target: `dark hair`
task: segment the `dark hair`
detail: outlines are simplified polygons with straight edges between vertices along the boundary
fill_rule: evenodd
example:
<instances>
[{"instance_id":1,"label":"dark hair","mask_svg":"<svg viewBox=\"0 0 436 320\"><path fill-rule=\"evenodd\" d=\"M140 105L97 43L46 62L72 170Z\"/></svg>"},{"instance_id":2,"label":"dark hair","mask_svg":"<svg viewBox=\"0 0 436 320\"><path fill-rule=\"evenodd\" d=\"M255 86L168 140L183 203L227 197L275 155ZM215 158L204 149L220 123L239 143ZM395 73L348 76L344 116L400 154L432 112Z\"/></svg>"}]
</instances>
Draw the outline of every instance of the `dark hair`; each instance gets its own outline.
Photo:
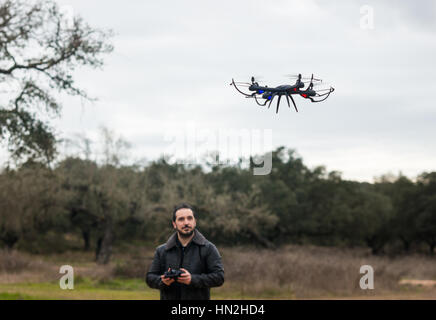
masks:
<instances>
[{"instance_id":1,"label":"dark hair","mask_svg":"<svg viewBox=\"0 0 436 320\"><path fill-rule=\"evenodd\" d=\"M182 203L180 204L175 206L173 212L173 216L172 220L175 221L176 219L176 213L178 210L186 208L191 210L195 219L195 212L192 206L186 203Z\"/></svg>"}]
</instances>

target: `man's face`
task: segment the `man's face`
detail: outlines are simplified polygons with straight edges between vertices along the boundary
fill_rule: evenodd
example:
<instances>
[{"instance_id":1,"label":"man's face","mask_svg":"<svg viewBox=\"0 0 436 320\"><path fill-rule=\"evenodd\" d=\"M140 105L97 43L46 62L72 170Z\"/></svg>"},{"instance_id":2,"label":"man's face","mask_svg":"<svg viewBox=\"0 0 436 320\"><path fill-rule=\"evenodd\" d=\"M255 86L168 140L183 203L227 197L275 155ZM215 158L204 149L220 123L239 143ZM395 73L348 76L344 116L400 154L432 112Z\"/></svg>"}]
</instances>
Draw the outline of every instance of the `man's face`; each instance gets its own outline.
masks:
<instances>
[{"instance_id":1,"label":"man's face","mask_svg":"<svg viewBox=\"0 0 436 320\"><path fill-rule=\"evenodd\" d=\"M173 226L177 231L181 237L183 237L187 238L191 236L196 226L196 221L194 217L193 213L190 209L186 208L184 208L177 210L175 223L173 220Z\"/></svg>"}]
</instances>

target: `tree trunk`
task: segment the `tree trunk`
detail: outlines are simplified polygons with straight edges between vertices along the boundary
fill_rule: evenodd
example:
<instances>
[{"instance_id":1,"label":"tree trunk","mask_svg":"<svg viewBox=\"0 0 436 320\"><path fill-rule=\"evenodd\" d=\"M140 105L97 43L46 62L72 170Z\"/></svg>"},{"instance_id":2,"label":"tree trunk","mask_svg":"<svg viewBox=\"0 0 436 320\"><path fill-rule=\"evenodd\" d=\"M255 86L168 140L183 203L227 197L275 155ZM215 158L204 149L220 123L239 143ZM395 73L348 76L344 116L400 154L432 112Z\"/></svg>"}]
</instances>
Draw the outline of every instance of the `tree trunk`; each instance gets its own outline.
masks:
<instances>
[{"instance_id":1,"label":"tree trunk","mask_svg":"<svg viewBox=\"0 0 436 320\"><path fill-rule=\"evenodd\" d=\"M432 257L434 255L434 251L436 244L436 242L430 242L429 245L429 252Z\"/></svg>"},{"instance_id":2,"label":"tree trunk","mask_svg":"<svg viewBox=\"0 0 436 320\"><path fill-rule=\"evenodd\" d=\"M112 252L113 235L111 218L105 221L103 230L103 234L102 236L98 238L97 245L96 256L96 260L98 264L106 264L109 262Z\"/></svg>"},{"instance_id":3,"label":"tree trunk","mask_svg":"<svg viewBox=\"0 0 436 320\"><path fill-rule=\"evenodd\" d=\"M9 250L11 250L19 239L18 235L14 232L6 232L4 236L2 236L0 240L2 240Z\"/></svg>"},{"instance_id":4,"label":"tree trunk","mask_svg":"<svg viewBox=\"0 0 436 320\"><path fill-rule=\"evenodd\" d=\"M84 251L89 251L90 247L90 231L88 230L84 231L82 231L82 235L84 242Z\"/></svg>"},{"instance_id":5,"label":"tree trunk","mask_svg":"<svg viewBox=\"0 0 436 320\"><path fill-rule=\"evenodd\" d=\"M251 231L252 230L247 230L253 240L257 241L262 246L269 249L274 249L275 247L274 243L273 243L264 237Z\"/></svg>"},{"instance_id":6,"label":"tree trunk","mask_svg":"<svg viewBox=\"0 0 436 320\"><path fill-rule=\"evenodd\" d=\"M96 261L97 261L100 254L102 241L103 239L103 237L99 237L97 238L96 247L96 259L95 257Z\"/></svg>"},{"instance_id":7,"label":"tree trunk","mask_svg":"<svg viewBox=\"0 0 436 320\"><path fill-rule=\"evenodd\" d=\"M372 255L378 255L382 253L383 253L384 242L379 241L374 237L372 238L367 238L366 241L367 245L371 248L371 251Z\"/></svg>"},{"instance_id":8,"label":"tree trunk","mask_svg":"<svg viewBox=\"0 0 436 320\"><path fill-rule=\"evenodd\" d=\"M409 253L410 252L410 248L411 244L412 241L409 240L404 237L400 237L401 240L403 244L403 248L406 253Z\"/></svg>"}]
</instances>

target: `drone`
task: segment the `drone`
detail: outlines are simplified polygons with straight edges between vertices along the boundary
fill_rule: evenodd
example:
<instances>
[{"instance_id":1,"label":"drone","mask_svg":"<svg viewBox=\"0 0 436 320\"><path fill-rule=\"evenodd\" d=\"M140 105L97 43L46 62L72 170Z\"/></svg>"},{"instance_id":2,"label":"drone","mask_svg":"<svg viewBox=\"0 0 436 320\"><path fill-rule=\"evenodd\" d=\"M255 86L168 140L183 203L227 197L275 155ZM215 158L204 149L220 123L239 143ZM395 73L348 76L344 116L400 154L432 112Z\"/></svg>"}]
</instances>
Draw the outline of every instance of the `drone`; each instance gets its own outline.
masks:
<instances>
[{"instance_id":1,"label":"drone","mask_svg":"<svg viewBox=\"0 0 436 320\"><path fill-rule=\"evenodd\" d=\"M245 82L235 82L233 78L230 84L234 86L236 90L247 98L253 98L259 106L265 106L269 101L268 108L270 108L271 104L275 97L278 97L276 111L278 113L281 97L285 96L289 109L290 107L289 97L297 113L298 111L297 107L292 95L299 95L306 99L308 99L312 102L320 102L326 100L334 90L333 87L315 90L313 87L321 85L322 80L314 78L313 73L310 78L303 78L301 74L296 75L289 76L297 79L295 85L281 85L276 87L260 86L253 76L251 79L251 83ZM243 86L248 87L248 90L254 92L251 94L245 93L238 88L238 86Z\"/></svg>"}]
</instances>

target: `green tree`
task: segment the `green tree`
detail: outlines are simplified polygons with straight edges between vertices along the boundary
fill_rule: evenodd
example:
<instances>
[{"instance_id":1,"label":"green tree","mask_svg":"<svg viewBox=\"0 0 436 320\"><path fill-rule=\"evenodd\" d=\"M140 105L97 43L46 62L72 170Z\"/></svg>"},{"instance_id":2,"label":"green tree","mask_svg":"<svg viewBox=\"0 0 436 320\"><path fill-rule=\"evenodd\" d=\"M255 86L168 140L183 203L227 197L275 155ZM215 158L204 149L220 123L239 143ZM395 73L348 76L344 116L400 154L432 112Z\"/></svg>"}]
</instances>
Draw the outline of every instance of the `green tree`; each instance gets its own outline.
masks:
<instances>
[{"instance_id":1,"label":"green tree","mask_svg":"<svg viewBox=\"0 0 436 320\"><path fill-rule=\"evenodd\" d=\"M395 237L399 239L402 242L404 251L409 252L412 244L420 240L417 233L416 209L418 205L417 200L417 187L412 181L403 175L395 176L388 176L386 175L379 178L374 185L375 190L380 193L387 196L391 199L394 211L391 229Z\"/></svg>"},{"instance_id":2,"label":"green tree","mask_svg":"<svg viewBox=\"0 0 436 320\"><path fill-rule=\"evenodd\" d=\"M279 218L278 222L270 233L269 238L277 244L289 241L293 241L300 242L304 237L303 235L307 227L308 220L304 214L304 204L306 193L305 189L307 176L309 170L305 167L301 158L297 156L293 150L287 150L282 146L272 152L272 169L270 174L265 176L256 176L254 182L259 187L260 191L261 202L267 205L272 214Z\"/></svg>"},{"instance_id":3,"label":"green tree","mask_svg":"<svg viewBox=\"0 0 436 320\"><path fill-rule=\"evenodd\" d=\"M64 208L65 202L65 194L60 185L60 181L54 173L43 165L29 161L16 170L6 169L0 176L0 240L5 243L11 249L21 238L33 239L37 238L49 231L66 225L66 212Z\"/></svg>"},{"instance_id":4,"label":"green tree","mask_svg":"<svg viewBox=\"0 0 436 320\"><path fill-rule=\"evenodd\" d=\"M89 160L83 160L79 158L75 158L69 157L59 163L55 171L62 181L62 186L66 193L66 209L69 213L72 228L78 230L83 238L84 250L89 250L91 246L91 238L94 230L96 229L98 220L96 214L92 209L89 198L92 186L98 183L97 178L97 173L99 169L96 163Z\"/></svg>"},{"instance_id":5,"label":"green tree","mask_svg":"<svg viewBox=\"0 0 436 320\"><path fill-rule=\"evenodd\" d=\"M356 224L360 228L362 237L366 243L371 249L373 254L378 254L382 253L385 245L392 239L393 235L391 230L394 213L392 203L390 198L382 194L369 190L362 190L358 195L358 204L354 210L354 217L357 223Z\"/></svg>"},{"instance_id":6,"label":"green tree","mask_svg":"<svg viewBox=\"0 0 436 320\"><path fill-rule=\"evenodd\" d=\"M68 208L73 226L79 229L83 237L85 249L89 249L90 245L91 234L94 233L96 244L95 248L96 252L96 261L100 264L105 264L109 262L112 253L112 249L115 238L117 225L124 221L129 214L129 210L130 198L128 192L129 191L123 183L123 175L121 175L117 167L110 165L98 166L94 163L88 160L84 160L77 158L66 158L59 166L57 170L63 178L63 187L70 192Z\"/></svg>"},{"instance_id":7,"label":"green tree","mask_svg":"<svg viewBox=\"0 0 436 320\"><path fill-rule=\"evenodd\" d=\"M436 245L436 172L429 173L424 173L418 177L417 186L418 193L417 198L418 199L416 207L417 232L421 240L427 244L429 248L429 253L433 256Z\"/></svg>"}]
</instances>

